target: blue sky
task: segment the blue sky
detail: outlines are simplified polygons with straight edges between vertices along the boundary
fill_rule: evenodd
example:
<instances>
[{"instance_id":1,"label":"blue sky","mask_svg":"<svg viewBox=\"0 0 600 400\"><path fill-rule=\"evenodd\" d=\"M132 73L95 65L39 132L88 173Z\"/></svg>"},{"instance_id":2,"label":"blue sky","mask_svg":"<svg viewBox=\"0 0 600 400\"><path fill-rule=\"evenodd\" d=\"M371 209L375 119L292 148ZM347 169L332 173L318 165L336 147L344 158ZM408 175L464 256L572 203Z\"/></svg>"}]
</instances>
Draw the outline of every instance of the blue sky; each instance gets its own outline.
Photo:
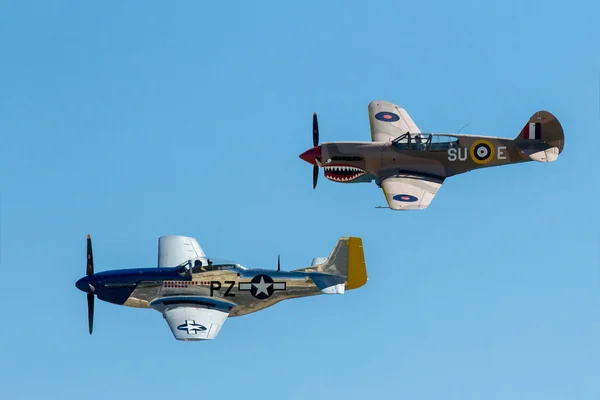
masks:
<instances>
[{"instance_id":1,"label":"blue sky","mask_svg":"<svg viewBox=\"0 0 600 400\"><path fill-rule=\"evenodd\" d=\"M56 398L65 399L225 397L276 399L388 397L418 399L596 399L600 397L600 272L597 141L600 124L597 1L412 2L381 1L223 2L106 1L94 4L75 2L0 2L0 217L0 264L3 274L0 355L0 387L7 398ZM94 336L87 333L85 297L73 284L85 272L85 234L93 234L96 271L156 265L157 237L168 234L194 235L209 255L231 259L250 267L275 268L280 253L284 270L305 267L314 256L326 256L341 235L363 237L370 280L366 286L341 296L320 296L281 303L263 312L229 320L213 343L175 342L160 313L96 302ZM321 178L316 192L311 189L311 167L297 157L311 146L311 114L318 111L322 141L370 140L367 105L376 98L403 105L423 131L452 132L469 123L463 132L514 138L533 112L543 108L557 115L566 132L565 151L554 164L530 163L472 172L449 179L426 211L399 213L373 208L386 202L376 185L339 185Z\"/></svg>"}]
</instances>

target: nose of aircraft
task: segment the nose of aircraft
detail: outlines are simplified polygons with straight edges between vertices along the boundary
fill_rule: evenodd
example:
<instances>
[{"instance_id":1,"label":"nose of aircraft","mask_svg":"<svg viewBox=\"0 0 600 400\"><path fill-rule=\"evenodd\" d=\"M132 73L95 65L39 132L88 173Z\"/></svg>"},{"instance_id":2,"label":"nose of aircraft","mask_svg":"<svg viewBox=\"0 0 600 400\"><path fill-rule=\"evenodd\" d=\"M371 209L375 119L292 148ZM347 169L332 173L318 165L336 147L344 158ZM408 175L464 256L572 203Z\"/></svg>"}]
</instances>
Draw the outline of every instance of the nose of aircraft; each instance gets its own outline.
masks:
<instances>
[{"instance_id":1,"label":"nose of aircraft","mask_svg":"<svg viewBox=\"0 0 600 400\"><path fill-rule=\"evenodd\" d=\"M321 158L321 148L320 146L316 146L306 151L299 156L301 159L313 165L317 165L315 161L316 158Z\"/></svg>"},{"instance_id":2,"label":"nose of aircraft","mask_svg":"<svg viewBox=\"0 0 600 400\"><path fill-rule=\"evenodd\" d=\"M85 276L76 282L75 286L80 290L86 293L92 293L92 289L90 286L91 281L89 277L90 276Z\"/></svg>"}]
</instances>

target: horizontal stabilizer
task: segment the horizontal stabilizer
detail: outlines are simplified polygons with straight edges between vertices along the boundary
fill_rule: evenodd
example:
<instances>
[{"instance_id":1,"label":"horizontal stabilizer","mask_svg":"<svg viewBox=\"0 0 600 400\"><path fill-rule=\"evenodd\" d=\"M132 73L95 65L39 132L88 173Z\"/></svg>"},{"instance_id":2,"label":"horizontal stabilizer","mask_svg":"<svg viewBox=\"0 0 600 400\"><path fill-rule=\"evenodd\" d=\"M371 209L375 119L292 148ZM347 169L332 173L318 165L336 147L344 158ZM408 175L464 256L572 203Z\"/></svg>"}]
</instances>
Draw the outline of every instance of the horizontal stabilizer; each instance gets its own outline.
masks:
<instances>
[{"instance_id":1,"label":"horizontal stabilizer","mask_svg":"<svg viewBox=\"0 0 600 400\"><path fill-rule=\"evenodd\" d=\"M320 273L314 272L316 273L308 274L318 288L325 294L344 294L345 290L345 285L346 277L337 275L332 275Z\"/></svg>"},{"instance_id":2,"label":"horizontal stabilizer","mask_svg":"<svg viewBox=\"0 0 600 400\"><path fill-rule=\"evenodd\" d=\"M539 143L535 144L534 143L530 144L519 144L519 149L532 160L540 162L551 162L555 161L558 157L560 153L558 147L551 147L544 143Z\"/></svg>"},{"instance_id":3,"label":"horizontal stabilizer","mask_svg":"<svg viewBox=\"0 0 600 400\"><path fill-rule=\"evenodd\" d=\"M316 257L312 259L311 266L315 266L323 263L328 259L325 257Z\"/></svg>"}]
</instances>

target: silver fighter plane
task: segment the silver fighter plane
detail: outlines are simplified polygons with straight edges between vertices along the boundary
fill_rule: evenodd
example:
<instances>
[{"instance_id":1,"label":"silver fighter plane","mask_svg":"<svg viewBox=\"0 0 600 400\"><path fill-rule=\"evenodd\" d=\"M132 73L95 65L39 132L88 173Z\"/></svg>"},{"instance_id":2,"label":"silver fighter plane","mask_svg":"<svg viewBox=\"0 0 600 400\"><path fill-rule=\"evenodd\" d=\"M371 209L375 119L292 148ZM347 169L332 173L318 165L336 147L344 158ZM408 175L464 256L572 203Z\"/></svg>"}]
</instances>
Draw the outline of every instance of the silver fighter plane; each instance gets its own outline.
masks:
<instances>
[{"instance_id":1,"label":"silver fighter plane","mask_svg":"<svg viewBox=\"0 0 600 400\"><path fill-rule=\"evenodd\" d=\"M176 340L210 340L216 337L227 317L241 316L267 308L283 300L322 294L342 294L346 291L362 287L368 281L361 238L355 237L341 237L329 257L314 257L311 266L291 271L281 271L279 259L277 270L249 269L239 264L214 262L208 258L195 238L180 236L164 236L159 238L158 251L158 268L112 270L94 273L91 237L87 236L87 275L76 282L76 287L87 294L89 333L92 334L94 305L94 295L106 302L138 308L151 308L162 313Z\"/></svg>"}]
</instances>

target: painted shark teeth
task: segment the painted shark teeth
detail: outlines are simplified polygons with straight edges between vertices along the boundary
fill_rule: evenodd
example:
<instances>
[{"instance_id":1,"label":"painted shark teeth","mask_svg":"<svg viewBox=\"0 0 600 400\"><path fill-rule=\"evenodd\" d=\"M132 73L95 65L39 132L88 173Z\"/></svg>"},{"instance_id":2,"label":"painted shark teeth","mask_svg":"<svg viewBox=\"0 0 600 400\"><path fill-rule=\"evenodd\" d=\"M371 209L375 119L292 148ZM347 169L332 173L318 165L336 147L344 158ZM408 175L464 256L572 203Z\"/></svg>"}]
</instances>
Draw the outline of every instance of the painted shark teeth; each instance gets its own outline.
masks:
<instances>
[{"instance_id":1,"label":"painted shark teeth","mask_svg":"<svg viewBox=\"0 0 600 400\"><path fill-rule=\"evenodd\" d=\"M339 165L334 166L324 166L325 174L325 178L338 182L348 182L353 180L365 174L366 172L359 168L351 166Z\"/></svg>"},{"instance_id":2,"label":"painted shark teeth","mask_svg":"<svg viewBox=\"0 0 600 400\"><path fill-rule=\"evenodd\" d=\"M325 168L327 169L326 170L333 172L343 172L347 171L352 172L362 172L362 170L361 169L349 166L329 166Z\"/></svg>"}]
</instances>

